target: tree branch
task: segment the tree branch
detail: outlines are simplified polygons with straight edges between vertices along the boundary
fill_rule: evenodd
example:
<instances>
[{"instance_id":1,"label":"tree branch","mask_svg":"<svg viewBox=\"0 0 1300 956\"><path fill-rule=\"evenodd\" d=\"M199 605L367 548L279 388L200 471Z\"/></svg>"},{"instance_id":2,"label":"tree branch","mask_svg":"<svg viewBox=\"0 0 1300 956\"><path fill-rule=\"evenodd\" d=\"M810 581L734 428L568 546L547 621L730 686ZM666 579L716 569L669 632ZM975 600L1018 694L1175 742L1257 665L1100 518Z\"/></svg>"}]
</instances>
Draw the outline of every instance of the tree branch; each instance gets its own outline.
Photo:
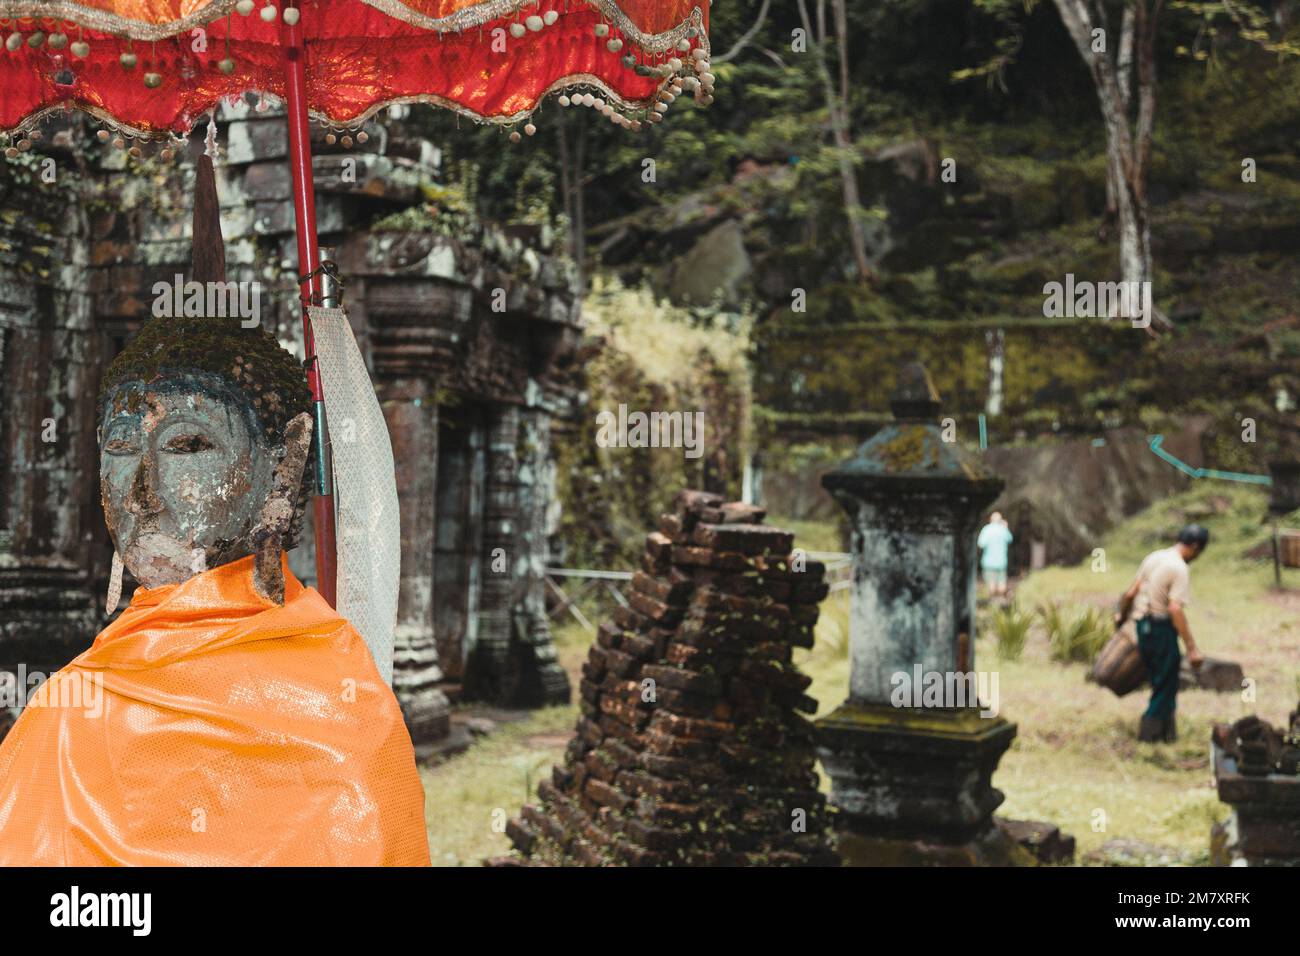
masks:
<instances>
[{"instance_id":1,"label":"tree branch","mask_svg":"<svg viewBox=\"0 0 1300 956\"><path fill-rule=\"evenodd\" d=\"M1148 12L1144 0L1140 0L1138 5L1137 20L1139 51L1138 67L1139 99L1135 133L1135 156L1134 161L1139 180L1145 193L1145 172L1151 155L1156 103L1157 70L1156 59L1156 25L1163 0L1156 0Z\"/></svg>"},{"instance_id":2,"label":"tree branch","mask_svg":"<svg viewBox=\"0 0 1300 956\"><path fill-rule=\"evenodd\" d=\"M770 7L770 0L764 0L753 25L737 40L730 50L720 56L714 56L711 61L714 65L730 62L746 47L763 26Z\"/></svg>"}]
</instances>

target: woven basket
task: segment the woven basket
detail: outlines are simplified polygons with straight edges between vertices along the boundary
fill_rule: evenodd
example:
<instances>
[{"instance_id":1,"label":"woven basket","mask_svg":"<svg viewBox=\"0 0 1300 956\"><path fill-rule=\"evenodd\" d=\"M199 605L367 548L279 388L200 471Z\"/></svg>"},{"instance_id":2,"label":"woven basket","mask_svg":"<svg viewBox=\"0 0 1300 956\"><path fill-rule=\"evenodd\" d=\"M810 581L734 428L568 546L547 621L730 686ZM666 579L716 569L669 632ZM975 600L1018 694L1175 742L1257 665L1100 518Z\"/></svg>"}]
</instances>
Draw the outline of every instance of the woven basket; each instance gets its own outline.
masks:
<instances>
[{"instance_id":1,"label":"woven basket","mask_svg":"<svg viewBox=\"0 0 1300 956\"><path fill-rule=\"evenodd\" d=\"M1142 686L1149 677L1140 656L1136 642L1133 622L1128 620L1123 627L1115 632L1094 661L1090 677L1099 684L1109 689L1118 696L1124 696Z\"/></svg>"}]
</instances>

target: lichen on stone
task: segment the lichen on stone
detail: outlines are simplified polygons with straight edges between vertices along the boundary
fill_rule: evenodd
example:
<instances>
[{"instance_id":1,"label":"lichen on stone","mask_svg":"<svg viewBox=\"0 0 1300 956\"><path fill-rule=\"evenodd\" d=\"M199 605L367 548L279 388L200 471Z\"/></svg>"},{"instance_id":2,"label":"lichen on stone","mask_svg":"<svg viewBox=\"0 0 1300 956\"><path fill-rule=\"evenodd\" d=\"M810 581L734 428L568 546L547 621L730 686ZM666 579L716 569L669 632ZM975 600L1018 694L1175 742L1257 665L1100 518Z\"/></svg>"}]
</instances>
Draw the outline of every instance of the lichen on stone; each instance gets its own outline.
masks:
<instances>
[{"instance_id":1,"label":"lichen on stone","mask_svg":"<svg viewBox=\"0 0 1300 956\"><path fill-rule=\"evenodd\" d=\"M885 467L892 472L902 472L914 470L921 466L925 459L928 445L926 428L918 425L900 427L897 435L877 447L876 452ZM937 458L932 447L930 453L930 464L932 468L937 463Z\"/></svg>"}]
</instances>

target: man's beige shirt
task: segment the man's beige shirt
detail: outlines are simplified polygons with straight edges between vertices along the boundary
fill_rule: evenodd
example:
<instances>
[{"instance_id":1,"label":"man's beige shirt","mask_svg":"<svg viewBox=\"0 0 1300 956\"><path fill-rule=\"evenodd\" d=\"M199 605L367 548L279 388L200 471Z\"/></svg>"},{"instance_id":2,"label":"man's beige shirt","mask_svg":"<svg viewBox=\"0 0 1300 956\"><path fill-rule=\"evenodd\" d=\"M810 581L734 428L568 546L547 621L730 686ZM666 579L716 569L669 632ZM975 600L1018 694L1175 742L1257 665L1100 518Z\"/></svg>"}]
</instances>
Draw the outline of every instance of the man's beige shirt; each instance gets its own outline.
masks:
<instances>
[{"instance_id":1,"label":"man's beige shirt","mask_svg":"<svg viewBox=\"0 0 1300 956\"><path fill-rule=\"evenodd\" d=\"M1168 617L1171 599L1186 607L1190 600L1190 576L1188 566L1175 546L1153 552L1144 559L1137 574L1141 582L1132 615L1139 619L1146 616Z\"/></svg>"}]
</instances>

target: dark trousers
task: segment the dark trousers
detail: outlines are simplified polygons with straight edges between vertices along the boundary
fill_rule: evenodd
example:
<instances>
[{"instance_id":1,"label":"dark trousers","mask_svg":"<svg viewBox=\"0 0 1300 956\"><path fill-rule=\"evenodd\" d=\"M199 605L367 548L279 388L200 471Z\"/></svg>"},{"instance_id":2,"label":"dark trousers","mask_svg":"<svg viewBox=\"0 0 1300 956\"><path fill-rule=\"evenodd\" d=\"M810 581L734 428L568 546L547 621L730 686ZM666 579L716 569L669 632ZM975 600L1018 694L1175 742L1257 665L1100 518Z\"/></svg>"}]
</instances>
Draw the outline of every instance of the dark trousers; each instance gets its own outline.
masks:
<instances>
[{"instance_id":1,"label":"dark trousers","mask_svg":"<svg viewBox=\"0 0 1300 956\"><path fill-rule=\"evenodd\" d=\"M1170 620L1146 617L1136 622L1139 652L1150 679L1153 692L1144 717L1166 720L1175 714L1181 658L1177 632Z\"/></svg>"}]
</instances>

